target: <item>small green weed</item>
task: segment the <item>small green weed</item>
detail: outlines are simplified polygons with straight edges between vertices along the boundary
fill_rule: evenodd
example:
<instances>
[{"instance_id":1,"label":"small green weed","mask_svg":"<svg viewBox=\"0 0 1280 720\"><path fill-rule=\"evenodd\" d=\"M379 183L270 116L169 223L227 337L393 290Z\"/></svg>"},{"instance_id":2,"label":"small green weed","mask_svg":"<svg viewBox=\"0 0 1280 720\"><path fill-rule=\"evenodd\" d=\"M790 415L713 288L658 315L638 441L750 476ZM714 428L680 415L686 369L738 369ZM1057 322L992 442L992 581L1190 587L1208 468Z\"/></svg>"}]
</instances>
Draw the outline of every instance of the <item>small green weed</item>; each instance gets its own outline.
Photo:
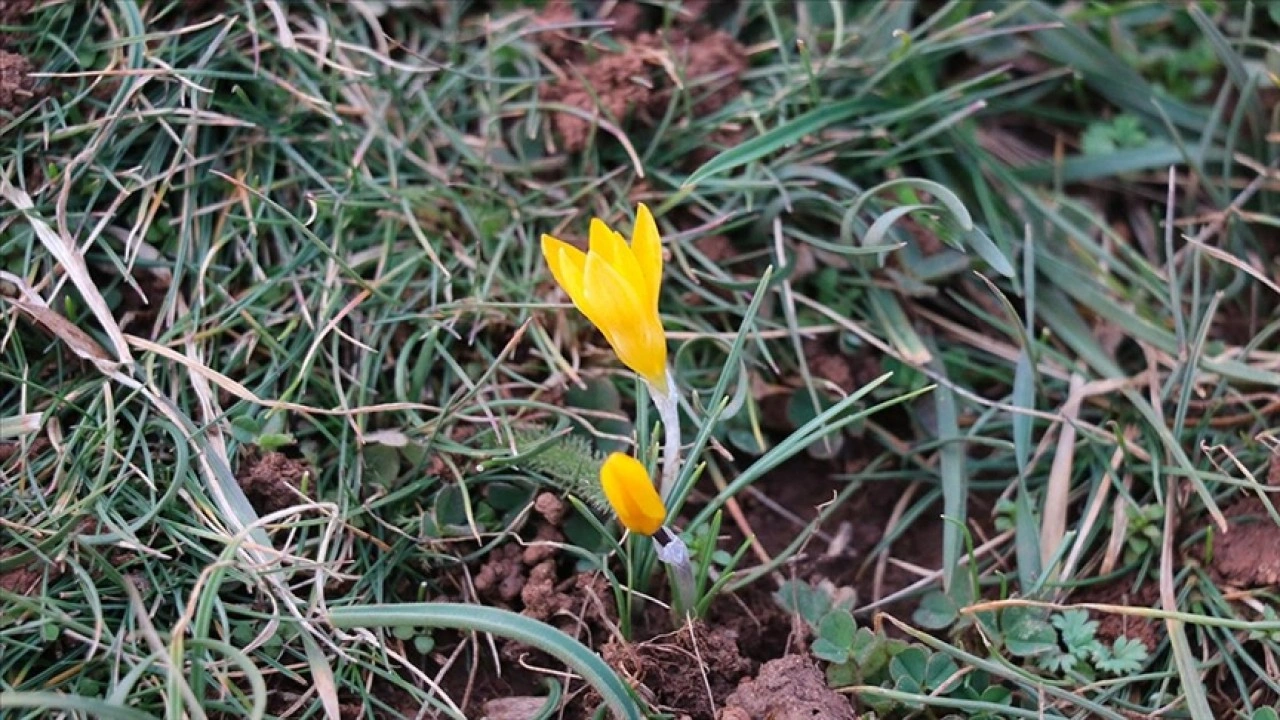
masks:
<instances>
[{"instance_id":1,"label":"small green weed","mask_svg":"<svg viewBox=\"0 0 1280 720\"><path fill-rule=\"evenodd\" d=\"M1058 643L1037 656L1037 666L1054 674L1064 674L1075 672L1091 680L1099 674L1117 677L1138 672L1148 658L1147 648L1141 641L1121 636L1109 647L1096 638L1097 621L1090 619L1088 612L1081 609L1068 609L1050 616L1049 624L1058 631Z\"/></svg>"},{"instance_id":2,"label":"small green weed","mask_svg":"<svg viewBox=\"0 0 1280 720\"><path fill-rule=\"evenodd\" d=\"M776 602L787 611L802 618L814 634L810 650L814 657L826 663L827 683L834 688L857 688L861 701L880 714L923 709L924 703L910 698L914 696L942 696L956 701L1000 705L1009 703L1012 697L1011 690L993 682L989 674L981 670L962 673L956 661L923 645L889 637L882 632L859 626L852 614L853 597L847 595L836 601L828 589L793 580L784 583L774 596ZM979 710L969 717L994 720L1000 716ZM893 690L893 696L876 693L877 688Z\"/></svg>"},{"instance_id":3,"label":"small green weed","mask_svg":"<svg viewBox=\"0 0 1280 720\"><path fill-rule=\"evenodd\" d=\"M1086 155L1102 155L1116 152L1117 150L1139 148L1147 144L1149 138L1142 128L1140 119L1131 114L1121 114L1110 120L1091 123L1081 137L1082 149Z\"/></svg>"}]
</instances>

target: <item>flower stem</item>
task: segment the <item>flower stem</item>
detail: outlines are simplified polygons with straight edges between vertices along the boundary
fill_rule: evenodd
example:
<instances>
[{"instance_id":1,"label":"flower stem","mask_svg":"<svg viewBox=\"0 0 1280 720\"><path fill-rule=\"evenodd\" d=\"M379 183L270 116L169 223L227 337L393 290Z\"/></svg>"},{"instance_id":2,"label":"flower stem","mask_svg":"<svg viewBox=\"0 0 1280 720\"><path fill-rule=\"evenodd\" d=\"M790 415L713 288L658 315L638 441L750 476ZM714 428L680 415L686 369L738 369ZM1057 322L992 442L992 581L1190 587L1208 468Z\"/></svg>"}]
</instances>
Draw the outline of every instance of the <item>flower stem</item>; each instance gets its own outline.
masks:
<instances>
[{"instance_id":1,"label":"flower stem","mask_svg":"<svg viewBox=\"0 0 1280 720\"><path fill-rule=\"evenodd\" d=\"M665 439L663 453L663 464L660 485L660 496L664 502L668 502L677 478L682 440L680 428L679 409L679 396L674 383L669 378L665 391L650 384L650 393L663 426Z\"/></svg>"},{"instance_id":2,"label":"flower stem","mask_svg":"<svg viewBox=\"0 0 1280 720\"><path fill-rule=\"evenodd\" d=\"M664 525L653 538L659 560L667 565L673 577L673 606L678 622L692 614L696 605L696 585L688 549L681 538L668 527ZM659 539L659 535L664 535L665 539Z\"/></svg>"}]
</instances>

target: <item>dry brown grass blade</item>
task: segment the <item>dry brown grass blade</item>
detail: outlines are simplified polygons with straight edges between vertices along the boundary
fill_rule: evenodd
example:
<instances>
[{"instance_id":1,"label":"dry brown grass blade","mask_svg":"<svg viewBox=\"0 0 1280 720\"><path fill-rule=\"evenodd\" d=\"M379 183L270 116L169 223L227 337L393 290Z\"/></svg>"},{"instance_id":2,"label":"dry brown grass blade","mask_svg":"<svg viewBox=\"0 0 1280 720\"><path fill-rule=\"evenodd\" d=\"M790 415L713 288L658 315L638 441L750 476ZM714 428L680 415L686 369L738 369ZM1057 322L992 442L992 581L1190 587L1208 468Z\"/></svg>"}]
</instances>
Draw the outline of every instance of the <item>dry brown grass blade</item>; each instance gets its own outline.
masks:
<instances>
[{"instance_id":1,"label":"dry brown grass blade","mask_svg":"<svg viewBox=\"0 0 1280 720\"><path fill-rule=\"evenodd\" d=\"M1060 573L1060 577L1066 579L1074 576L1075 570L1089 545L1089 538L1110 496L1111 483L1103 477L1098 491L1089 505L1079 526L1079 530L1071 551ZM1127 455L1126 448L1131 445L1138 434L1138 427L1129 424L1122 431L1125 442L1115 448L1110 463L1110 470L1113 474L1118 471Z\"/></svg>"},{"instance_id":2,"label":"dry brown grass blade","mask_svg":"<svg viewBox=\"0 0 1280 720\"><path fill-rule=\"evenodd\" d=\"M43 420L43 413L26 413L8 417L0 417L0 438L20 437L38 432Z\"/></svg>"},{"instance_id":3,"label":"dry brown grass blade","mask_svg":"<svg viewBox=\"0 0 1280 720\"><path fill-rule=\"evenodd\" d=\"M48 224L33 214L34 204L30 196L24 191L13 186L6 177L0 177L0 196L20 211L30 224L41 242L67 274L111 341L116 356L115 361L127 365L133 365L133 359L122 331L110 311L105 300L90 276L83 257L70 240L59 235Z\"/></svg>"},{"instance_id":4,"label":"dry brown grass blade","mask_svg":"<svg viewBox=\"0 0 1280 720\"><path fill-rule=\"evenodd\" d=\"M1070 381L1069 392L1061 410L1062 423L1055 454L1048 478L1043 508L1040 545L1042 567L1047 568L1057 554L1065 535L1069 503L1076 436L1075 422L1078 418L1085 384L1083 376L1073 372Z\"/></svg>"},{"instance_id":5,"label":"dry brown grass blade","mask_svg":"<svg viewBox=\"0 0 1280 720\"><path fill-rule=\"evenodd\" d=\"M8 272L0 271L0 279L15 285L19 292L19 299L0 296L0 299L15 307L60 340L77 356L92 363L106 374L110 375L118 370L119 365L97 341L69 320L48 307L47 303L21 278Z\"/></svg>"}]
</instances>

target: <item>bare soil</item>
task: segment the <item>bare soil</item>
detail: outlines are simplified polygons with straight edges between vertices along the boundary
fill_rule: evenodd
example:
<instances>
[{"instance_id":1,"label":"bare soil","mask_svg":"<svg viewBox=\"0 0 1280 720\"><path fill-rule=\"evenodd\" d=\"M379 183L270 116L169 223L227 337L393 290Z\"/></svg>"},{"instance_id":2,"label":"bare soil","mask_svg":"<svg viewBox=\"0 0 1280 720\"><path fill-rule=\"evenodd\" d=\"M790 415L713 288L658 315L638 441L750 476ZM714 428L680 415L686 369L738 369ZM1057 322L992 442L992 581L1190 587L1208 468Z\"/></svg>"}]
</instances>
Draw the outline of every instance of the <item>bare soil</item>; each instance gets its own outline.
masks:
<instances>
[{"instance_id":1,"label":"bare soil","mask_svg":"<svg viewBox=\"0 0 1280 720\"><path fill-rule=\"evenodd\" d=\"M0 589L16 594L31 597L37 595L41 590L45 574L45 569L43 565L38 563L29 563L0 573ZM18 551L7 551L0 554L0 563L19 554Z\"/></svg>"},{"instance_id":2,"label":"bare soil","mask_svg":"<svg viewBox=\"0 0 1280 720\"><path fill-rule=\"evenodd\" d=\"M6 27L20 25L25 17L35 6L35 0L0 0L0 26ZM12 38L9 33L0 31L0 47L5 46Z\"/></svg>"},{"instance_id":3,"label":"bare soil","mask_svg":"<svg viewBox=\"0 0 1280 720\"><path fill-rule=\"evenodd\" d=\"M303 477L314 472L305 461L292 459L279 452L271 452L260 455L252 452L245 452L236 480L258 513L269 513L293 506L305 501L299 490Z\"/></svg>"},{"instance_id":4,"label":"bare soil","mask_svg":"<svg viewBox=\"0 0 1280 720\"><path fill-rule=\"evenodd\" d=\"M853 720L857 717L848 698L830 689L823 673L808 656L787 655L764 664L757 677L742 682L736 691L728 695L726 708L720 716L721 720L754 720L758 718L769 718L773 720Z\"/></svg>"},{"instance_id":5,"label":"bare soil","mask_svg":"<svg viewBox=\"0 0 1280 720\"><path fill-rule=\"evenodd\" d=\"M17 115L25 111L37 100L35 78L30 75L34 70L32 63L25 56L5 50L0 50L0 114Z\"/></svg>"},{"instance_id":6,"label":"bare soil","mask_svg":"<svg viewBox=\"0 0 1280 720\"><path fill-rule=\"evenodd\" d=\"M680 87L689 88L695 101L693 111L700 115L711 114L741 93L740 77L747 67L746 49L728 34L696 23L643 32L647 15L638 3L618 3L606 19L614 22L613 39L621 45L619 53L594 45L588 48L585 40L574 35L574 31L553 26L578 20L570 2L554 0L548 3L536 22L549 28L538 35L543 52L560 66L558 76L542 89L543 99L579 108L583 113L559 112L553 116L552 126L564 152L579 153L597 137L595 117L650 128L657 124Z\"/></svg>"},{"instance_id":7,"label":"bare soil","mask_svg":"<svg viewBox=\"0 0 1280 720\"><path fill-rule=\"evenodd\" d=\"M1161 622L1125 614L1091 612L1092 619L1098 622L1096 637L1107 645L1113 644L1120 637L1141 641L1149 652L1154 652L1166 633ZM1145 581L1134 590L1132 578L1122 578L1117 581L1085 590L1071 595L1071 602L1106 604L1138 608L1159 608L1159 586L1153 581Z\"/></svg>"},{"instance_id":8,"label":"bare soil","mask_svg":"<svg viewBox=\"0 0 1280 720\"><path fill-rule=\"evenodd\" d=\"M1251 494L1238 499L1223 511L1229 521L1229 531L1215 536L1210 569L1229 587L1248 589L1280 584L1280 526L1275 523L1260 497ZM1266 481L1270 487L1280 487L1280 455L1272 455ZM1273 505L1277 495L1271 494Z\"/></svg>"}]
</instances>

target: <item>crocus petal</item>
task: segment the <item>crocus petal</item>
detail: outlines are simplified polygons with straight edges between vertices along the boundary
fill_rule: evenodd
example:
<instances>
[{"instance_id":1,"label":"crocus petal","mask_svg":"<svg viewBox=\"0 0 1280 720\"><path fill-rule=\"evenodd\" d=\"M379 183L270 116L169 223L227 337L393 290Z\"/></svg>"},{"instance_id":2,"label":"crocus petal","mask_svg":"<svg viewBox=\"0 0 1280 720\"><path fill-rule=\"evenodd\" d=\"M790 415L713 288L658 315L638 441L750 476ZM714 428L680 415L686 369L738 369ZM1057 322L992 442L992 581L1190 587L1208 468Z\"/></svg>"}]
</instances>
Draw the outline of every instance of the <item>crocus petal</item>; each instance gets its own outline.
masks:
<instances>
[{"instance_id":1,"label":"crocus petal","mask_svg":"<svg viewBox=\"0 0 1280 720\"><path fill-rule=\"evenodd\" d=\"M629 455L614 452L607 457L600 470L601 485L607 499L623 526L635 533L651 536L661 528L666 519L666 509L644 465Z\"/></svg>"},{"instance_id":2,"label":"crocus petal","mask_svg":"<svg viewBox=\"0 0 1280 720\"><path fill-rule=\"evenodd\" d=\"M577 305L583 295L582 290L586 259L586 254L569 244L544 233L541 237L541 249L555 279Z\"/></svg>"},{"instance_id":3,"label":"crocus petal","mask_svg":"<svg viewBox=\"0 0 1280 720\"><path fill-rule=\"evenodd\" d=\"M589 306L585 298L584 286L586 254L569 244L544 234L541 239L542 251L556 281L566 292L575 306L594 324L599 326L600 322Z\"/></svg>"},{"instance_id":4,"label":"crocus petal","mask_svg":"<svg viewBox=\"0 0 1280 720\"><path fill-rule=\"evenodd\" d=\"M584 301L583 311L599 327L622 362L650 382L660 387L666 387L666 351L665 336L660 319L654 309L644 301L644 289L629 283L618 271L598 254L588 253L583 285Z\"/></svg>"},{"instance_id":5,"label":"crocus petal","mask_svg":"<svg viewBox=\"0 0 1280 720\"><path fill-rule=\"evenodd\" d=\"M656 311L662 278L663 260L660 235L652 214L646 204L640 203L637 209L636 220L632 235L631 248L634 255L646 280L646 286Z\"/></svg>"},{"instance_id":6,"label":"crocus petal","mask_svg":"<svg viewBox=\"0 0 1280 720\"><path fill-rule=\"evenodd\" d=\"M590 226L589 241L590 245L589 254L599 256L618 272L628 286L638 290L643 289L647 296L646 277L632 250L620 234L608 227L608 225L598 218L593 218Z\"/></svg>"}]
</instances>

